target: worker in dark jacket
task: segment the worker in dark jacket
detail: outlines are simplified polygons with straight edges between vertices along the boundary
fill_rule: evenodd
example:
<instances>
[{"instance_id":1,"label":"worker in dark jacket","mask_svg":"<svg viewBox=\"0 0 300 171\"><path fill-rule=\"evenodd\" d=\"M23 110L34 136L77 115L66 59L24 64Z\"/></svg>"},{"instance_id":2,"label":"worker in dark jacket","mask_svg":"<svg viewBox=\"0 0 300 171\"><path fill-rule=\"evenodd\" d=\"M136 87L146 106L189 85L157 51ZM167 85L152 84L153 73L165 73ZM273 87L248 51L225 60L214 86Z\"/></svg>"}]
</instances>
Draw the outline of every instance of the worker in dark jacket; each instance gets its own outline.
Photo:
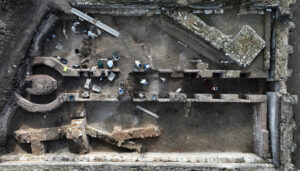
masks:
<instances>
[{"instance_id":1,"label":"worker in dark jacket","mask_svg":"<svg viewBox=\"0 0 300 171\"><path fill-rule=\"evenodd\" d=\"M205 83L205 84L211 92L215 93L219 90L218 86L217 86L212 83L211 82L209 79L204 79ZM199 75L198 73L197 78L202 78L200 74Z\"/></svg>"}]
</instances>

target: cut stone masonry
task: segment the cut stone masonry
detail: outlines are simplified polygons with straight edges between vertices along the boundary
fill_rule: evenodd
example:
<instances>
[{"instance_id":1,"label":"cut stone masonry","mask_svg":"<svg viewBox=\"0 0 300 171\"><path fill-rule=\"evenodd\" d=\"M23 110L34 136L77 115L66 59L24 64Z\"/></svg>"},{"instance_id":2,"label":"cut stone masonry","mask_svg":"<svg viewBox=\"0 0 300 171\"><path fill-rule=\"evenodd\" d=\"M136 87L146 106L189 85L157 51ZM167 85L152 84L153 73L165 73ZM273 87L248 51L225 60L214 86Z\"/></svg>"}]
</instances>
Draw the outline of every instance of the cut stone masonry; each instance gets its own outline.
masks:
<instances>
[{"instance_id":1,"label":"cut stone masonry","mask_svg":"<svg viewBox=\"0 0 300 171\"><path fill-rule=\"evenodd\" d=\"M254 107L254 120L255 124L254 129L254 152L259 156L265 159L269 158L270 156L270 149L269 151L270 146L269 135L269 131L267 127L267 103L266 101L264 102L255 104Z\"/></svg>"},{"instance_id":2,"label":"cut stone masonry","mask_svg":"<svg viewBox=\"0 0 300 171\"><path fill-rule=\"evenodd\" d=\"M224 51L226 56L227 56L241 67L245 68L248 67L255 58L261 51L265 46L265 42L251 27L247 25L243 26L239 33L233 37L226 35L219 30L214 27L209 26L202 20L197 16L190 13L186 11L178 11L174 12L167 12L166 14L175 21L182 25L185 28L208 42L217 49L220 49Z\"/></svg>"}]
</instances>

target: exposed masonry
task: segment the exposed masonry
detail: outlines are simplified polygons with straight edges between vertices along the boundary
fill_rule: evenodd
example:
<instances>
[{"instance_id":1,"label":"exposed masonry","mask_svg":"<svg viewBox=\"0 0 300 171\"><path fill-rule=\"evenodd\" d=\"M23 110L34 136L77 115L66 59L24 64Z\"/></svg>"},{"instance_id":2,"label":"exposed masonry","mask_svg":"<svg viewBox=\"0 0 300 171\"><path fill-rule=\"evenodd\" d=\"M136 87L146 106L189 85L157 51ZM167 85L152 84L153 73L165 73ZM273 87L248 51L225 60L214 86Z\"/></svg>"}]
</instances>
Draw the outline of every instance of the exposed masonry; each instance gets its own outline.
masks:
<instances>
[{"instance_id":1,"label":"exposed masonry","mask_svg":"<svg viewBox=\"0 0 300 171\"><path fill-rule=\"evenodd\" d=\"M133 170L137 168L143 169L147 169L180 168L190 170L191 168L200 169L206 168L211 170L230 169L234 168L241 170L275 170L273 165L253 154L223 153L196 154L196 156L182 153L176 155L172 154L148 153L141 155L133 153L129 154L103 153L83 155L46 154L41 156L24 155L20 156L9 155L1 158L1 161L26 161L26 163L22 163L20 168L25 169L27 164L31 165L28 170L32 170L32 166L48 169L49 168L53 169L53 165L58 164L54 162L52 166L46 163L29 163L28 161L60 161L108 162L123 162L123 164L114 163L107 164L98 164L88 163L88 165L81 163L77 165L73 162L70 165L64 162L60 169L71 170L83 168L81 166L99 169L99 167L105 169L109 168L114 169L118 168L123 169ZM290 73L287 67L288 55L292 50L288 43L288 35L291 24L279 21L280 25L276 29L279 34L281 34L277 40L276 58L277 74L276 80L284 80L280 82L281 101L281 127L280 125L281 144L280 148L281 152L281 170L295 169L291 162L291 153L295 147L293 143L292 135L294 124L292 109L292 104L296 103L296 98L287 94L285 82ZM214 99L211 94L195 94L195 98L189 100L205 99L210 102L223 102L254 103L255 138L254 143L255 149L255 153L262 158L269 158L268 135L267 125L265 113L266 113L266 103L264 95L255 96L247 94L245 99L239 99L238 95L234 94L221 94L219 99ZM183 73L196 73L203 72L202 75L207 78L213 77L214 73L220 72L220 78L238 78L242 75L250 78L255 74L254 78L268 78L265 74L262 76L258 73L245 73L240 71L212 70L201 71L197 70L189 70L177 71L165 69L174 77L183 76ZM249 6L254 9L263 9L271 7L274 8L280 5L279 9L281 15L290 15L290 4L295 0L251 0L249 1L243 1L245 6ZM117 144L121 147L138 151L141 151L141 145L128 142L119 143L110 137L111 133L86 126L86 134L96 138L106 137L108 142L112 144ZM107 3L112 4L124 2L112 0L100 0L96 1L92 0L88 2L83 0L77 0L77 5L84 7L95 5L102 6ZM58 96L58 104L62 104L66 101L70 100L70 95L74 96L76 101L90 101L90 99L81 99L78 94L68 93L70 94L62 94ZM64 76L68 76L62 69L63 65L54 58L55 63L46 64L42 62L36 64L46 65L54 68ZM55 103L51 104L50 110L47 105L41 107L40 104L33 104L28 100L33 110L38 111L41 109L46 111L55 109ZM185 94L178 94L170 92L170 99L189 101ZM4 170L8 168L16 169L18 163L5 163L0 165ZM100 97L95 94L91 94L91 98L101 98L110 101L117 101L118 99L107 96ZM190 1L180 1L180 6L184 6L195 7ZM70 75L76 77L80 75L79 70L69 69ZM43 145L33 143L34 148L43 151ZM225 4L221 1L209 2L211 4L216 4L220 5ZM160 7L154 7L153 12L161 13ZM170 165L158 162L179 162L184 164L172 163ZM265 62L265 69L269 68L269 64L267 60ZM125 159L134 162L126 165ZM135 14L142 13L147 14L137 9ZM265 57L267 57L269 49L265 49ZM81 71L92 73L90 69ZM17 99L24 98L16 95ZM125 9L121 5L119 9ZM117 12L111 12L114 16ZM111 70L105 70L107 74ZM269 40L266 36L264 40ZM154 2L158 4L159 0ZM277 41L283 39L283 42ZM219 8L215 6L211 8ZM137 3L133 0L132 3ZM138 2L144 2L143 0Z\"/></svg>"},{"instance_id":2,"label":"exposed masonry","mask_svg":"<svg viewBox=\"0 0 300 171\"><path fill-rule=\"evenodd\" d=\"M177 71L170 69L158 69L159 74L160 73L169 73L174 75L177 73L198 73L204 78L209 78L213 77L213 74L220 74L222 79L223 78L238 78L242 75L246 76L248 78L266 78L268 77L267 73L263 72L264 71L246 72L238 70L214 70L192 69L185 69L181 71ZM99 69L95 71L92 71L92 69L77 69L69 68L67 72L63 72L64 65L57 60L56 58L52 57L35 57L33 62L33 66L38 65L44 65L52 68L58 71L62 76L69 77L79 77L82 72L86 72L91 73L91 77L99 77L100 75L103 70L106 74L107 77L110 72L118 73L121 71L118 69ZM133 71L136 72L145 72L143 71Z\"/></svg>"},{"instance_id":3,"label":"exposed masonry","mask_svg":"<svg viewBox=\"0 0 300 171\"><path fill-rule=\"evenodd\" d=\"M291 30L296 26L291 22L283 17L291 17L291 11L290 6L296 2L295 0L281 0L280 2L279 11L280 19L277 19L275 28L276 30L276 43L275 56L276 54L275 63L275 74L274 79L279 82L280 107L280 117L279 127L280 131L279 146L279 153L280 169L283 170L296 170L296 169L292 162L292 153L295 149L295 145L293 141L293 133L296 126L295 121L292 105L298 103L297 96L290 95L287 91L287 87L286 82L292 71L288 69L288 65L289 55L293 53L293 47L289 43L289 34Z\"/></svg>"},{"instance_id":4,"label":"exposed masonry","mask_svg":"<svg viewBox=\"0 0 300 171\"><path fill-rule=\"evenodd\" d=\"M293 48L289 43L289 31L295 27L294 23L293 23L289 21L283 21L279 20L276 24L276 49L275 53L276 57L275 64L275 74L274 79L277 81L284 80L282 81L287 81L288 77L291 75L291 71L288 68L288 63L289 55L293 53Z\"/></svg>"},{"instance_id":5,"label":"exposed masonry","mask_svg":"<svg viewBox=\"0 0 300 171\"><path fill-rule=\"evenodd\" d=\"M94 73L90 76L93 77L100 77L102 72L104 72L106 77L108 76L110 72L112 72L117 73L121 71L118 69L97 69L96 71L92 71L92 69L78 69L68 68L68 72L64 72L64 69L65 65L60 62L59 61L59 60L54 57L35 57L33 61L33 66L39 65L43 65L48 66L54 69L59 72L62 76L75 77L79 77L81 73L85 72L90 73Z\"/></svg>"},{"instance_id":6,"label":"exposed masonry","mask_svg":"<svg viewBox=\"0 0 300 171\"><path fill-rule=\"evenodd\" d=\"M23 97L19 94L15 94L17 104L27 111L34 112L45 112L50 111L55 109L61 105L66 102L75 102L98 101L119 101L117 97L113 96L109 93L100 93L102 94L95 93L91 93L89 98L82 98L79 93L61 93L55 100L47 104L38 104L31 102ZM187 95L182 93L177 94L170 91L169 96L171 98L158 98L157 101L160 102L177 102L175 101L184 102L182 101L191 102L232 102L247 103L260 102L265 100L266 95L245 95L245 97L241 99L238 94L221 94L219 99L215 99L212 94L195 94L193 98L187 98ZM184 77L184 74L199 74L203 78L212 78L214 74L218 74L222 78L238 78L242 77L251 78L267 78L267 74L264 72L244 72L237 70L205 70L189 69L185 69L181 71L175 71L171 69L159 69L157 72L157 78L160 73L166 74L170 74L171 77ZM52 57L36 57L33 62L33 65L45 65L51 67L59 72L63 76L68 76L79 77L81 72L87 72L92 73L91 76L93 77L100 76L101 73L100 70L93 71L90 69L69 69L66 73L63 70L64 65L59 62L56 58ZM133 101L138 102L153 101L152 95L157 93L153 92L150 94L146 94L146 98L142 99L134 98ZM119 71L119 69L107 70L109 69L103 69L106 73ZM136 72L146 72L144 71L133 71ZM40 76L36 76L32 78L39 77Z\"/></svg>"},{"instance_id":7,"label":"exposed masonry","mask_svg":"<svg viewBox=\"0 0 300 171\"><path fill-rule=\"evenodd\" d=\"M173 6L182 7L186 7L190 8L192 13L197 14L201 13L210 15L211 14L223 14L224 10L222 7L231 2L233 2L233 0L206 1L206 3L199 1L190 1L186 0L182 1L178 0L172 1L172 0L162 3L158 3L161 1L152 1L150 2L145 0L139 1L135 1L125 2L114 0L106 1L108 0L97 0L99 1L91 0L77 0L72 3L73 6L86 9L91 13L120 16L148 16L160 14L166 9L171 8L172 10ZM241 5L242 13L264 14L265 9L270 8L279 8L281 15L285 15L287 16L291 15L290 6L295 3L296 0L242 0Z\"/></svg>"},{"instance_id":8,"label":"exposed masonry","mask_svg":"<svg viewBox=\"0 0 300 171\"><path fill-rule=\"evenodd\" d=\"M263 164L270 165L269 167L272 168L270 164L266 164L265 161L256 155L251 153L237 153L233 152L215 153L169 153L157 153L151 152L143 154L135 153L128 153L106 152L96 152L92 153L80 155L70 154L66 155L62 154L45 154L40 156L28 155L11 155L4 157L2 156L0 157L1 161L20 161L21 158L23 162L24 161L49 161L53 162L60 161L63 157L67 161L72 161L77 162L81 161L86 162L147 162L151 163L162 162L171 162L173 165L175 162L186 163L210 163L210 162L222 164L228 163L253 164Z\"/></svg>"},{"instance_id":9,"label":"exposed masonry","mask_svg":"<svg viewBox=\"0 0 300 171\"><path fill-rule=\"evenodd\" d=\"M21 143L31 143L31 149L33 154L38 155L44 154L46 151L44 142L46 141L55 140L63 138L69 139L73 140L75 149L78 150L78 153L83 154L89 152L89 145L85 131L86 121L85 119L76 119L72 120L71 124L67 126L56 127L50 128L28 129L29 130L18 130L14 132L15 136L16 139Z\"/></svg>"},{"instance_id":10,"label":"exposed masonry","mask_svg":"<svg viewBox=\"0 0 300 171\"><path fill-rule=\"evenodd\" d=\"M88 102L99 101L108 102L119 101L117 97L109 97L109 95L98 94L96 93L90 93L90 98L82 98L79 93L61 93L55 100L47 104L37 104L29 101L18 94L15 95L17 104L24 109L31 112L46 112L51 111L57 108L66 102ZM160 102L217 102L225 102L230 103L228 102L247 103L254 103L261 102L266 100L266 95L256 95L246 94L244 98L240 99L238 94L220 94L220 99L215 99L212 94L195 94L193 98L187 98L187 95L183 93L178 93L178 94L171 92L169 94L170 98L158 98L157 101ZM153 101L152 95L156 93L146 94L146 98L142 99L136 98L133 99L134 102L138 102ZM70 97L70 96L72 96L72 101Z\"/></svg>"},{"instance_id":11,"label":"exposed masonry","mask_svg":"<svg viewBox=\"0 0 300 171\"><path fill-rule=\"evenodd\" d=\"M16 102L19 106L28 111L33 112L44 112L51 111L57 108L61 105L66 102L75 102L100 101L111 102L115 101L119 101L117 97L111 97L111 95L110 94L106 94L90 93L90 97L88 98L82 98L80 95L80 93L61 93L55 100L47 104L39 104L33 103L28 100L24 98L20 95L19 94L15 94L16 98ZM72 95L72 101L70 98Z\"/></svg>"},{"instance_id":12,"label":"exposed masonry","mask_svg":"<svg viewBox=\"0 0 300 171\"><path fill-rule=\"evenodd\" d=\"M89 152L89 144L87 136L88 134L92 137L101 139L108 143L116 145L119 147L126 148L131 150L135 150L141 152L142 146L131 141L126 140L138 138L156 137L160 136L160 131L159 127L153 125L149 125L144 127L127 129L123 130L120 128L115 128L112 133L109 133L87 126L85 119L73 119L70 125L57 127L36 129L18 130L14 132L16 139L21 143L31 143L31 148L32 154L36 155L40 155L46 153L46 147L44 143L47 141L55 140L64 138L68 139L73 140L74 144L73 148L77 150L76 152L80 154L84 154Z\"/></svg>"},{"instance_id":13,"label":"exposed masonry","mask_svg":"<svg viewBox=\"0 0 300 171\"><path fill-rule=\"evenodd\" d=\"M112 134L112 138L117 141L120 142L131 139L138 138L152 137L156 137L160 136L161 133L159 127L154 125L149 125L142 128L134 128L122 130L120 127L114 127Z\"/></svg>"},{"instance_id":14,"label":"exposed masonry","mask_svg":"<svg viewBox=\"0 0 300 171\"><path fill-rule=\"evenodd\" d=\"M98 7L99 6L107 6L112 5L116 6L119 5L119 7L133 5L147 5L159 7L163 6L166 7L170 7L174 6L181 7L189 7L193 9L199 10L200 9L219 9L223 6L235 0L200 0L196 1L188 0L150 0L152 1L146 0L132 0L128 1L112 0L77 0L71 5L78 6L79 6L87 8L90 6ZM283 6L284 9L288 10L289 7L291 3L292 2L296 0L287 0L287 2L284 0L242 0L243 7L244 6L246 6L251 8L266 9L264 8L278 7L279 5Z\"/></svg>"},{"instance_id":15,"label":"exposed masonry","mask_svg":"<svg viewBox=\"0 0 300 171\"><path fill-rule=\"evenodd\" d=\"M213 164L209 163L196 163L190 164L192 163L174 162L176 163L168 162L117 162L60 162L30 162L6 162L0 165L0 169L5 170L15 170L21 169L24 171L31 171L33 167L36 169L38 168L42 170L47 170L51 169L56 170L84 170L88 168L90 170L125 170L129 171L144 170L176 170L180 169L182 171L198 170L213 171L228 170L251 171L263 170L266 171L273 171L276 169L270 164L261 164L263 163L255 164L250 164L238 163L240 164L232 163L222 163L218 164L218 163Z\"/></svg>"},{"instance_id":16,"label":"exposed masonry","mask_svg":"<svg viewBox=\"0 0 300 171\"><path fill-rule=\"evenodd\" d=\"M275 7L279 6L280 2L280 0L243 0L243 4L251 7L252 8L268 8Z\"/></svg>"},{"instance_id":17,"label":"exposed masonry","mask_svg":"<svg viewBox=\"0 0 300 171\"><path fill-rule=\"evenodd\" d=\"M77 0L72 4L77 5L116 5L120 4L125 5L144 5L148 4L149 5L153 5L170 6L170 7L175 6L179 6L183 7L185 6L196 7L203 6L203 7L207 6L208 8L215 5L216 7L220 7L220 5L222 5L227 1L223 0L200 0L196 1L184 0L150 0L152 1L146 0L100 0Z\"/></svg>"},{"instance_id":18,"label":"exposed masonry","mask_svg":"<svg viewBox=\"0 0 300 171\"><path fill-rule=\"evenodd\" d=\"M221 63L221 59L228 59L222 53L221 51L216 49L210 45L204 40L198 38L193 35L195 34L183 30L181 26L170 23L168 20L163 17L159 20L151 20L151 22L175 38L181 42L185 44L193 50L203 56L207 59L215 64L216 64L222 68L228 68L227 66ZM187 40L186 38L188 38L188 42ZM203 48L198 48L201 47ZM201 63L204 64L206 63Z\"/></svg>"},{"instance_id":19,"label":"exposed masonry","mask_svg":"<svg viewBox=\"0 0 300 171\"><path fill-rule=\"evenodd\" d=\"M263 158L268 158L270 154L269 149L269 133L267 127L267 107L266 102L267 98L266 95L246 95L246 99L239 99L239 95L229 94L221 94L221 99L214 99L211 94L199 94L195 95L195 99L181 99L182 96L187 97L183 94L170 93L170 99L158 99L158 102L172 102L176 101L197 102L211 102L221 103L219 102L227 103L231 102L236 103L253 103L254 105L253 113L255 124L254 130L255 134L254 142L254 152L259 156ZM135 128L123 130L116 128L110 133L88 126L87 127L86 133L92 137L99 138L111 144L116 145L120 147L125 148L132 150L141 151L141 145L135 143L130 141L122 141L134 138L155 137L160 135L160 131L158 127L149 125L151 126L140 128ZM26 106L20 106L25 109L33 112L44 110L44 108L40 108L40 106L34 107L28 105ZM151 101L147 98L145 99L133 99L137 102ZM51 132L52 129L57 132L61 128L51 128L46 130ZM31 131L25 131L27 135ZM35 141L32 144L33 147L36 143ZM34 111L30 109L38 109Z\"/></svg>"},{"instance_id":20,"label":"exposed masonry","mask_svg":"<svg viewBox=\"0 0 300 171\"><path fill-rule=\"evenodd\" d=\"M279 8L280 12L281 15L290 17L291 15L291 6L296 3L296 0L280 0L280 4Z\"/></svg>"},{"instance_id":21,"label":"exposed masonry","mask_svg":"<svg viewBox=\"0 0 300 171\"><path fill-rule=\"evenodd\" d=\"M116 141L115 140L112 136L112 133L102 130L95 128L91 126L87 125L86 128L86 132L88 136L95 138L100 139L105 142L112 145L123 148L134 151L141 152L142 152L142 145L137 143L133 141L124 141L120 142Z\"/></svg>"},{"instance_id":22,"label":"exposed masonry","mask_svg":"<svg viewBox=\"0 0 300 171\"><path fill-rule=\"evenodd\" d=\"M170 98L157 98L156 102L196 102L200 103L204 102L215 103L257 103L264 102L266 99L266 95L254 95L246 94L244 98L240 98L238 94L220 94L219 98L214 98L212 94L194 94L194 98L187 98L187 95L183 93L176 93L172 92L168 94ZM152 92L154 93L145 93L145 97L144 99L136 98L133 99L134 102L142 102L153 101L152 96L155 93L158 97L158 93Z\"/></svg>"},{"instance_id":23,"label":"exposed masonry","mask_svg":"<svg viewBox=\"0 0 300 171\"><path fill-rule=\"evenodd\" d=\"M182 73L191 74L198 74L203 78L211 78L215 75L213 74L217 74L221 77L219 78L240 78L242 77L251 79L252 78L266 78L268 77L267 73L260 71L255 71L249 72L238 70L206 70L200 69L202 70L196 69L184 69L182 72ZM171 75L171 77L178 77L182 76L183 78L183 75L177 74L181 72L180 71L175 71L168 69L158 69L159 73L170 73Z\"/></svg>"},{"instance_id":24,"label":"exposed masonry","mask_svg":"<svg viewBox=\"0 0 300 171\"><path fill-rule=\"evenodd\" d=\"M252 113L254 113L253 118L254 116L254 152L259 156L265 159L270 158L270 146L268 125L267 118L267 98L266 101L260 103L256 103L253 108L254 112Z\"/></svg>"},{"instance_id":25,"label":"exposed masonry","mask_svg":"<svg viewBox=\"0 0 300 171\"><path fill-rule=\"evenodd\" d=\"M281 98L281 102L280 129L280 163L282 170L291 170L295 169L295 167L292 163L292 158L291 153L295 151L296 145L294 142L293 137L293 133L296 128L296 124L294 119L294 115L292 105L298 103L298 100L296 96L284 95Z\"/></svg>"},{"instance_id":26,"label":"exposed masonry","mask_svg":"<svg viewBox=\"0 0 300 171\"><path fill-rule=\"evenodd\" d=\"M166 14L180 24L185 28L191 31L202 38L208 42L217 49L223 50L228 57L235 62L240 66L245 68L250 65L250 64L261 51L265 46L265 42L250 26L246 25L242 27L238 34L233 37L228 35L226 35L219 30L214 27L209 26L201 19L197 16L190 13L186 11L177 11L175 12L167 12Z\"/></svg>"},{"instance_id":27,"label":"exposed masonry","mask_svg":"<svg viewBox=\"0 0 300 171\"><path fill-rule=\"evenodd\" d=\"M269 12L267 13L265 13L264 26L265 31L264 38L265 42L266 46L265 44L264 55L264 71L269 71L270 67L270 60L271 56L270 52L271 48L271 30L272 32L271 27L272 29L271 24L271 13Z\"/></svg>"}]
</instances>

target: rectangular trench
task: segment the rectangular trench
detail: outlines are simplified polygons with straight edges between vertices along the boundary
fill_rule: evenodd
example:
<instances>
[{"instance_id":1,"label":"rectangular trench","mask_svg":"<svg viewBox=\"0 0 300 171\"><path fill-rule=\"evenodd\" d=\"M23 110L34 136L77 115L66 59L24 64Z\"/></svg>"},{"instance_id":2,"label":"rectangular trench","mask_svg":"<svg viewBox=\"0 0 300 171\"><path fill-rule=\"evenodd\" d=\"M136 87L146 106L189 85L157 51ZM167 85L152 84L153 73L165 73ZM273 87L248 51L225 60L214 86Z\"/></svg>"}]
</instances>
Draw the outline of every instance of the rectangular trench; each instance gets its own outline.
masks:
<instances>
[{"instance_id":1,"label":"rectangular trench","mask_svg":"<svg viewBox=\"0 0 300 171\"><path fill-rule=\"evenodd\" d=\"M153 102L139 103L128 102L120 103L94 102L89 104L88 111L88 124L103 130L112 131L114 126L120 126L123 128L128 128L137 127L149 124L159 125L161 132L161 136L157 138L149 138L136 141L143 144L147 152L235 152L254 153L254 140L253 131L254 125L253 118L253 106L250 104L228 103L193 103L189 111L184 103L157 103ZM137 104L157 114L160 118L156 119L136 109ZM109 146L106 150L111 150Z\"/></svg>"}]
</instances>

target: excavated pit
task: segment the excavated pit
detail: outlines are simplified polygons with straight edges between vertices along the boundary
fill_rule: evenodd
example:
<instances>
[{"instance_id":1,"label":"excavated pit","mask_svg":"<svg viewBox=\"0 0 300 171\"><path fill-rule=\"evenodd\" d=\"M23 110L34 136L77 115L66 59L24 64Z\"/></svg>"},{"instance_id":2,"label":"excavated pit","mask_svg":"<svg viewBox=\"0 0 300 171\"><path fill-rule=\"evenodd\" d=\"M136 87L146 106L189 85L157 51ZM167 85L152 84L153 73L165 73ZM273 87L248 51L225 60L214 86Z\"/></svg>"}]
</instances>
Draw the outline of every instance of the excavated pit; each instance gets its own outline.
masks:
<instances>
[{"instance_id":1,"label":"excavated pit","mask_svg":"<svg viewBox=\"0 0 300 171\"><path fill-rule=\"evenodd\" d=\"M57 81L57 88L49 94L34 95L25 90L26 86L16 93L16 103L20 106L15 112L7 131L7 155L1 157L0 161L19 161L21 156L23 161L50 161L54 162L67 161L112 162L122 163L131 162L144 164L144 162L158 162L200 164L192 167L206 167L201 164L215 164L207 167L220 169L222 164L241 164L234 168L262 168L273 170L270 140L267 105L268 101L267 92L276 90L275 84L268 79L270 60L270 31L271 13L266 11L263 15L260 10L248 13L234 5L229 8L225 8L221 15L217 9L214 13L207 15L205 10L199 13L194 9L194 16L202 19L206 24L223 33L226 41L234 41L233 37L239 33L245 25L252 30L256 37L261 38L261 49L256 49L257 55L247 67L239 67L229 56L225 50L231 49L231 53L238 56L239 48L218 48L209 35L200 36L195 30L182 27L182 21L174 21L160 10L159 15L143 16L102 15L92 10L91 16L120 32L120 37L114 37L104 31L95 38L88 37L88 31L98 31L94 25L70 15L58 13L49 17L44 23L50 21L55 23L47 26L33 43L29 54L31 71L28 75L46 74ZM116 51L121 58L109 69L106 63ZM137 69L135 65L136 60L151 66L151 70ZM124 95L118 95L120 86L124 83L126 90ZM92 84L101 87L100 93L92 90ZM75 22L79 22L77 34L72 30ZM112 82L106 78L112 73L117 74ZM84 88L88 78L92 79L89 89ZM107 77L103 80L98 79L102 71ZM150 83L146 85L140 84L144 78ZM103 68L98 66L100 59L103 63ZM213 91L212 87L218 87L217 92ZM60 56L68 61L60 61ZM80 70L73 65L81 65ZM114 137L117 131L120 137ZM123 140L122 136L131 138ZM89 96L83 97L86 91Z\"/></svg>"},{"instance_id":2,"label":"excavated pit","mask_svg":"<svg viewBox=\"0 0 300 171\"><path fill-rule=\"evenodd\" d=\"M155 16L151 17L121 17L99 16L102 21L117 28L121 33L121 38L114 38L105 33L98 38L90 39L85 32L92 25L81 21L80 28L83 33L77 34L72 33L71 26L76 20L59 20L52 31L48 34L40 56L59 56L67 59L69 68L83 60L74 52L77 47L82 53L88 53L89 60L86 64L89 69L97 64L97 60L103 58L109 58L114 51L119 51L121 58L115 67L121 70L113 82L107 80L101 81L97 78L92 78L92 84L97 84L102 88L101 93L108 93L117 97L118 81L126 81L128 93L135 95L124 102L90 102L71 104L65 104L50 112L35 114L19 109L15 116L18 120L13 120L14 127L10 129L10 135L17 129L54 127L71 122L72 112L77 112L82 106L86 106L87 124L99 129L111 132L115 126L119 126L123 129L154 124L160 126L162 137L135 141L144 145L145 152L231 152L254 153L254 137L255 125L254 118L255 112L253 108L255 104L239 103L210 103L170 102L166 103L154 102L131 102L130 99L138 98L135 93L140 92L146 93L157 92L159 97L163 98L170 97L169 92L175 92L178 88L182 88L182 93L186 94L188 98L193 98L195 94L212 94L214 99L221 99L220 94L237 94L239 99L247 99L246 94L263 95L267 92L266 78L249 78L250 74L242 73L236 78L224 78L224 73L213 73L212 78L196 78L196 74L183 73L178 76L172 74L156 73L161 69L181 70L197 68L192 60L198 59L208 63L208 70L220 70L221 68L200 55L192 49L181 44L172 36L153 23L154 22L169 21L166 17ZM57 80L58 89L50 94L42 96L31 95L27 93L22 95L28 97L30 101L39 104L45 104L51 102L62 93L79 93L84 91L85 77L65 77L51 67L42 65L34 65L31 74L43 74L48 75ZM54 153L59 151L68 152L67 144L69 140L57 140L46 143L47 152ZM114 147L104 142L100 143L97 139L90 137L92 151L123 151L124 149ZM134 60L139 60L143 63L150 63L155 72L134 72ZM14 142L9 148L12 153L19 151L23 153L31 151L24 145L20 146L10 137L10 141ZM157 120L136 109L136 105L140 105L160 116ZM218 93L214 95L206 84L206 79L219 87ZM143 86L139 83L142 78L150 82L149 86ZM57 150L57 144L62 144L64 150ZM161 76L167 79L166 84L160 81ZM188 30L180 29L189 34ZM234 14L228 14L229 18ZM57 48L58 44L63 48ZM249 68L246 72L252 72Z\"/></svg>"}]
</instances>

